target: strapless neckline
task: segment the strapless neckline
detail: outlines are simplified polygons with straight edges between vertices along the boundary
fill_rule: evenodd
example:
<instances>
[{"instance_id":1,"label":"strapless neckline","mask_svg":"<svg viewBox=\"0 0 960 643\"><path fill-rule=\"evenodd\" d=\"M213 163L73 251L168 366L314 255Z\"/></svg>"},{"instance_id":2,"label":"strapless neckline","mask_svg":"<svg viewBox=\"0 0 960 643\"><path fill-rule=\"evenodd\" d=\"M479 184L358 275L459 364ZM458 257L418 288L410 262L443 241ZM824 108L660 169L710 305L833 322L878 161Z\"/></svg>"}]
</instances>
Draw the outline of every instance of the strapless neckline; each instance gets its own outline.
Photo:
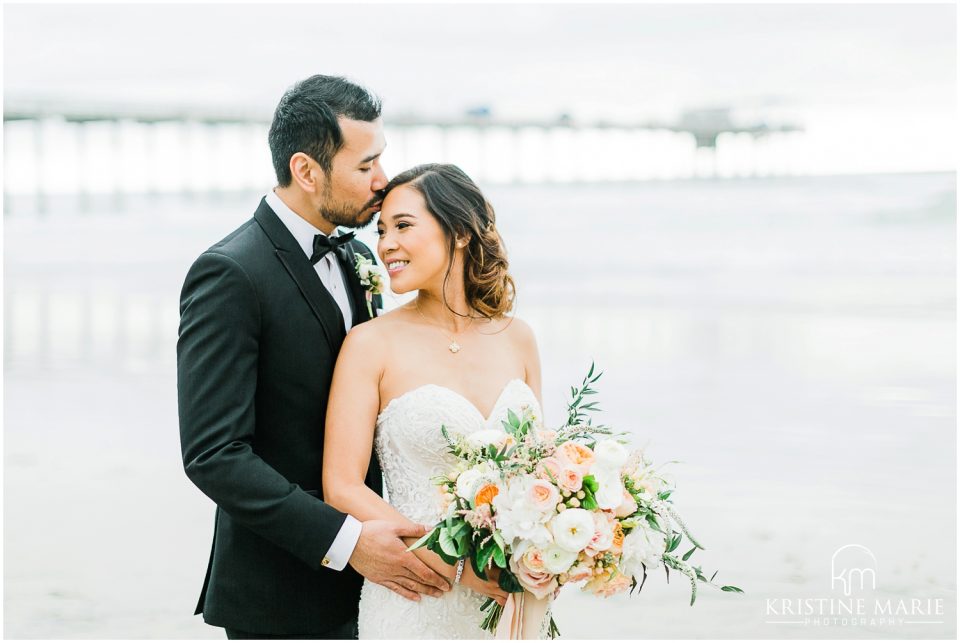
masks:
<instances>
[{"instance_id":1,"label":"strapless neckline","mask_svg":"<svg viewBox=\"0 0 960 643\"><path fill-rule=\"evenodd\" d=\"M541 412L537 396L522 379L514 378L504 384L491 411L487 415L459 391L439 384L423 384L390 400L378 416L374 436L374 447L383 472L385 497L399 513L416 523L435 526L450 509L441 494L438 480L453 475L461 461L451 451L450 439L469 438L473 433L498 429L511 410L518 414L526 406L539 419ZM439 599L428 598L418 602L412 602L375 583L365 580L359 610L359 631L361 639L443 640L493 638L480 627L484 618L480 609L487 598L459 584ZM539 638L545 638L546 618Z\"/></svg>"},{"instance_id":2,"label":"strapless neckline","mask_svg":"<svg viewBox=\"0 0 960 643\"><path fill-rule=\"evenodd\" d=\"M464 395L453 389L440 385L429 383L414 388L390 400L377 417L378 424L395 406L400 404L404 399L412 396L416 393L428 389L434 389L448 393L455 398L461 401L474 411L484 424L488 424L493 416L497 413L498 408L506 393L515 383L519 383L533 394L532 390L523 379L513 378L503 386L489 413L485 417L479 408Z\"/></svg>"}]
</instances>

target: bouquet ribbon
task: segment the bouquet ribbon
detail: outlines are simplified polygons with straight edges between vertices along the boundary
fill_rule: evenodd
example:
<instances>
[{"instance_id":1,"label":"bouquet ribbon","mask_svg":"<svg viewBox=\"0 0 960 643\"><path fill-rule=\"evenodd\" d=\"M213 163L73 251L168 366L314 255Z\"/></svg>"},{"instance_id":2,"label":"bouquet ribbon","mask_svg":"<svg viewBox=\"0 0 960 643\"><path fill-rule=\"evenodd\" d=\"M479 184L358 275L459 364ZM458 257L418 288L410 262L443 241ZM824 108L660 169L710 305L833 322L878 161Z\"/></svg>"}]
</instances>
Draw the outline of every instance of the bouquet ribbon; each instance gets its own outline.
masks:
<instances>
[{"instance_id":1,"label":"bouquet ribbon","mask_svg":"<svg viewBox=\"0 0 960 643\"><path fill-rule=\"evenodd\" d=\"M508 594L496 632L496 639L510 640L533 639L539 638L542 622L546 614L550 600L550 596L540 599L528 592Z\"/></svg>"}]
</instances>

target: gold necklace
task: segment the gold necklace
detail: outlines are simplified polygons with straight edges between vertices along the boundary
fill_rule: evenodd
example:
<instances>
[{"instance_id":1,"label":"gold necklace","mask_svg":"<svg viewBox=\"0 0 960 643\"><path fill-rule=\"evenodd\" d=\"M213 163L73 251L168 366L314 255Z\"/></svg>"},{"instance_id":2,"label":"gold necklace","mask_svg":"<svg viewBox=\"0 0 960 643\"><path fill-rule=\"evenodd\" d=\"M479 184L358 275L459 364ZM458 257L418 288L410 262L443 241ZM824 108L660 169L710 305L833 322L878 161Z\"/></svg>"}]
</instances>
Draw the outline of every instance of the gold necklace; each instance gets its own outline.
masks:
<instances>
[{"instance_id":1,"label":"gold necklace","mask_svg":"<svg viewBox=\"0 0 960 643\"><path fill-rule=\"evenodd\" d=\"M454 354L458 353L461 349L461 347L452 335L451 337L443 328L435 324L424 315L419 307L419 300L418 298L414 300L416 310L425 321L430 325L435 327L447 337L450 341L448 348L449 351ZM470 317L470 321L464 330L472 325L473 317Z\"/></svg>"}]
</instances>

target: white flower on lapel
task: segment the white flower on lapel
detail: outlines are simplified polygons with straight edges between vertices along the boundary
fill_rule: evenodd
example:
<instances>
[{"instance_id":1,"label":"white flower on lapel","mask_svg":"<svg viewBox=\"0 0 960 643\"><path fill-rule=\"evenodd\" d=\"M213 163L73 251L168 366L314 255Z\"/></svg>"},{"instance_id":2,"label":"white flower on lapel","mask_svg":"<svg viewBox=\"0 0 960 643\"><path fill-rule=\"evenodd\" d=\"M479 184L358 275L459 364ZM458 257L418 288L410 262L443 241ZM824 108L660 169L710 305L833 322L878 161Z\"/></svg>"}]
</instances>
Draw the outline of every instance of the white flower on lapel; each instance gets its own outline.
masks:
<instances>
[{"instance_id":1,"label":"white flower on lapel","mask_svg":"<svg viewBox=\"0 0 960 643\"><path fill-rule=\"evenodd\" d=\"M384 274L382 268L372 260L359 253L355 253L355 269L361 284L365 291L366 301L369 315L373 318L372 303L373 295L378 295L383 292Z\"/></svg>"}]
</instances>

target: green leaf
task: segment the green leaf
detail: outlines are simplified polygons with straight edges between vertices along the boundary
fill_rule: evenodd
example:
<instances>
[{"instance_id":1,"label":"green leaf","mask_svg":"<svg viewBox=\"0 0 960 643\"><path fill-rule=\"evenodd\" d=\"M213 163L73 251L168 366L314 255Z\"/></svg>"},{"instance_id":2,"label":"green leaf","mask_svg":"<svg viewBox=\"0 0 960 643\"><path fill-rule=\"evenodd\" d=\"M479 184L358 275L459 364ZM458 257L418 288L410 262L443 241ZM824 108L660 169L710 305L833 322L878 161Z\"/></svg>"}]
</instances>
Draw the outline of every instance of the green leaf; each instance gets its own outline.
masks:
<instances>
[{"instance_id":1,"label":"green leaf","mask_svg":"<svg viewBox=\"0 0 960 643\"><path fill-rule=\"evenodd\" d=\"M429 546L429 542L434 536L438 530L435 526L435 528L411 545L407 549L408 552L425 546Z\"/></svg>"},{"instance_id":2,"label":"green leaf","mask_svg":"<svg viewBox=\"0 0 960 643\"><path fill-rule=\"evenodd\" d=\"M439 537L439 544L442 551L449 556L456 558L458 554L456 545L451 535L451 531L449 527L444 527L441 531Z\"/></svg>"},{"instance_id":3,"label":"green leaf","mask_svg":"<svg viewBox=\"0 0 960 643\"><path fill-rule=\"evenodd\" d=\"M508 569L502 569L500 573L498 584L500 588L507 592L514 593L522 592L523 588L512 572Z\"/></svg>"},{"instance_id":4,"label":"green leaf","mask_svg":"<svg viewBox=\"0 0 960 643\"><path fill-rule=\"evenodd\" d=\"M456 539L455 540L457 547L457 552L456 554L458 558L462 558L466 557L470 552L470 539L462 536Z\"/></svg>"},{"instance_id":5,"label":"green leaf","mask_svg":"<svg viewBox=\"0 0 960 643\"><path fill-rule=\"evenodd\" d=\"M492 553L494 561L497 567L502 569L506 569L508 565L504 551L499 544L496 544Z\"/></svg>"},{"instance_id":6,"label":"green leaf","mask_svg":"<svg viewBox=\"0 0 960 643\"><path fill-rule=\"evenodd\" d=\"M678 547L679 543L679 538L677 538L677 533L669 540L666 552L672 552Z\"/></svg>"},{"instance_id":7,"label":"green leaf","mask_svg":"<svg viewBox=\"0 0 960 643\"><path fill-rule=\"evenodd\" d=\"M692 548L683 555L682 558L683 561L687 561L694 552L696 551L697 547L695 546Z\"/></svg>"},{"instance_id":8,"label":"green leaf","mask_svg":"<svg viewBox=\"0 0 960 643\"><path fill-rule=\"evenodd\" d=\"M469 557L470 563L472 568L475 575L482 580L487 580L486 574L481 567L478 566L478 562L475 555Z\"/></svg>"},{"instance_id":9,"label":"green leaf","mask_svg":"<svg viewBox=\"0 0 960 643\"><path fill-rule=\"evenodd\" d=\"M486 569L490 560L494 553L494 550L499 546L492 540L490 540L477 552L473 558L476 559L476 565L482 570ZM487 580L485 576L480 577L485 580Z\"/></svg>"},{"instance_id":10,"label":"green leaf","mask_svg":"<svg viewBox=\"0 0 960 643\"><path fill-rule=\"evenodd\" d=\"M510 427L514 429L519 428L520 424L520 420L517 416L512 409L508 409L508 414L507 416Z\"/></svg>"},{"instance_id":11,"label":"green leaf","mask_svg":"<svg viewBox=\"0 0 960 643\"><path fill-rule=\"evenodd\" d=\"M733 586L722 586L720 589L727 592L743 593L745 592L741 589L737 587Z\"/></svg>"},{"instance_id":12,"label":"green leaf","mask_svg":"<svg viewBox=\"0 0 960 643\"><path fill-rule=\"evenodd\" d=\"M714 578L718 572L720 570L716 570L718 571L715 571L711 577L710 576L709 582L712 582Z\"/></svg>"},{"instance_id":13,"label":"green leaf","mask_svg":"<svg viewBox=\"0 0 960 643\"><path fill-rule=\"evenodd\" d=\"M472 533L471 527L465 522L459 522L450 533L456 547L456 554L459 558L465 556L469 549Z\"/></svg>"},{"instance_id":14,"label":"green leaf","mask_svg":"<svg viewBox=\"0 0 960 643\"><path fill-rule=\"evenodd\" d=\"M581 507L586 510L591 511L598 510L599 506L592 494L586 496L581 502Z\"/></svg>"},{"instance_id":15,"label":"green leaf","mask_svg":"<svg viewBox=\"0 0 960 643\"><path fill-rule=\"evenodd\" d=\"M584 477L583 480L583 486L589 489L590 492L595 493L599 488L599 484L596 480L592 474Z\"/></svg>"},{"instance_id":16,"label":"green leaf","mask_svg":"<svg viewBox=\"0 0 960 643\"><path fill-rule=\"evenodd\" d=\"M647 514L645 517L649 525L655 530L664 533L658 522L655 516L651 514Z\"/></svg>"}]
</instances>

